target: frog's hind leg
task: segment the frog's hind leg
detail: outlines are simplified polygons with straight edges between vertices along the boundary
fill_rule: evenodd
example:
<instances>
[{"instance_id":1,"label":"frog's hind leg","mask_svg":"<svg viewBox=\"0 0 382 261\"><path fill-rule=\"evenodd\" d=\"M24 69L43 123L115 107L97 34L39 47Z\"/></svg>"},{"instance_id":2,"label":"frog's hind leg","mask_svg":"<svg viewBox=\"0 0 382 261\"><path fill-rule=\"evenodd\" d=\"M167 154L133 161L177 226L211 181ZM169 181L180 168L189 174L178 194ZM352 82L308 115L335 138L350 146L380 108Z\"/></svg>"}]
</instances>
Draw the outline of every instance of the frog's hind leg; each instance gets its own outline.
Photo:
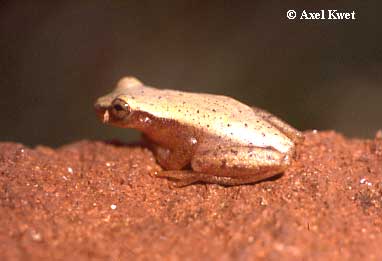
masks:
<instances>
[{"instance_id":1,"label":"frog's hind leg","mask_svg":"<svg viewBox=\"0 0 382 261\"><path fill-rule=\"evenodd\" d=\"M255 113L267 121L272 124L281 131L289 138L294 142L297 143L301 143L304 139L304 135L299 131L294 128L282 120L268 112L264 110L254 107L252 107Z\"/></svg>"},{"instance_id":2,"label":"frog's hind leg","mask_svg":"<svg viewBox=\"0 0 382 261\"><path fill-rule=\"evenodd\" d=\"M283 172L289 165L291 160L289 154L283 154L271 148L247 147L224 147L217 151L215 149L200 151L195 154L191 161L191 166L194 171L188 170L162 171L156 176L161 177L165 177L176 182L175 185L179 187L188 185L197 182L214 183L227 186L234 185L238 185L252 183L274 176Z\"/></svg>"}]
</instances>

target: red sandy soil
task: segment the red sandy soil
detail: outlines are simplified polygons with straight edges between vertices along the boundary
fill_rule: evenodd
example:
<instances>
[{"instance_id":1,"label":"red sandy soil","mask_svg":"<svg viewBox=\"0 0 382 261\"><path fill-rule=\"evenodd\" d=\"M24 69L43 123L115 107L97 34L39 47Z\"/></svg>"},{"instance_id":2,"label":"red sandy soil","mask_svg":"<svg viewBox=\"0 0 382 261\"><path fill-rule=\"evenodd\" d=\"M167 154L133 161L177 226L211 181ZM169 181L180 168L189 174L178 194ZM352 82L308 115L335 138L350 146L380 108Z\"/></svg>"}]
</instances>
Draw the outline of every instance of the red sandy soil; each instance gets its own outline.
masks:
<instances>
[{"instance_id":1,"label":"red sandy soil","mask_svg":"<svg viewBox=\"0 0 382 261\"><path fill-rule=\"evenodd\" d=\"M185 259L244 260L260 259L273 260L382 260L382 139L366 140L347 139L334 132L305 132L306 140L298 149L297 159L283 176L257 184L228 187L210 184L198 184L180 188L172 187L169 181L150 176L154 171L160 169L150 151L140 146L118 146L97 141L81 141L55 149L39 146L34 149L15 143L0 143L0 260L90 260L164 259L181 260Z\"/></svg>"}]
</instances>

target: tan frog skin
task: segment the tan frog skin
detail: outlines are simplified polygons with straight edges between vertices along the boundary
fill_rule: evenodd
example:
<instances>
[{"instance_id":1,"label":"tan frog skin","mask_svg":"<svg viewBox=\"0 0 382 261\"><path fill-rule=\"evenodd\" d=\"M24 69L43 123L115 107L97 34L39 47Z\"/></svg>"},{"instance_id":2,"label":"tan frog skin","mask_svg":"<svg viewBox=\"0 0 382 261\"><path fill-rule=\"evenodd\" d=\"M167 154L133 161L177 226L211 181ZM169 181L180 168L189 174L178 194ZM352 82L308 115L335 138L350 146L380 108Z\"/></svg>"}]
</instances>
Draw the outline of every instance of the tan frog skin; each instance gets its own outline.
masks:
<instances>
[{"instance_id":1,"label":"tan frog skin","mask_svg":"<svg viewBox=\"0 0 382 261\"><path fill-rule=\"evenodd\" d=\"M201 93L193 93L148 87L134 77L125 77L119 81L114 91L96 100L95 106L98 116L104 123L120 127L138 129L144 133L144 137L149 143L159 163L164 170L158 173L158 177L166 177L176 182L177 186L182 186L197 182L217 183L223 185L236 185L256 182L281 173L289 166L295 153L295 145L303 140L303 134L266 111L246 105L230 97Z\"/></svg>"}]
</instances>

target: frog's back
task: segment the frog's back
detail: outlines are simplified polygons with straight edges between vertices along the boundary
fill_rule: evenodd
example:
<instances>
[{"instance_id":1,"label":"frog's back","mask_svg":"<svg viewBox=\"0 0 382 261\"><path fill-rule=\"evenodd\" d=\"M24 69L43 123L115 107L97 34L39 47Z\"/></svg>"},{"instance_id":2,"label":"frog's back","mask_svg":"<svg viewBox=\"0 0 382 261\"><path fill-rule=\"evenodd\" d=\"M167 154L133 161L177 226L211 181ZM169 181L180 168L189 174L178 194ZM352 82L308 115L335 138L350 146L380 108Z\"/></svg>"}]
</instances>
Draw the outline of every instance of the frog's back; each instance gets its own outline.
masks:
<instances>
[{"instance_id":1,"label":"frog's back","mask_svg":"<svg viewBox=\"0 0 382 261\"><path fill-rule=\"evenodd\" d=\"M170 119L199 129L205 132L218 136L219 139L244 146L273 147L281 152L286 152L293 146L293 142L288 139L285 135L268 122L255 113L252 108L232 98L225 96L200 93L193 93L164 89L160 90L152 87L141 86L136 88L130 88L122 93L129 100L129 104L133 110L137 110L144 111L158 118Z\"/></svg>"},{"instance_id":2,"label":"frog's back","mask_svg":"<svg viewBox=\"0 0 382 261\"><path fill-rule=\"evenodd\" d=\"M253 118L253 110L248 106L232 98L225 96L202 93L195 93L164 89L159 89L148 87L133 88L124 93L129 101L129 105L134 109L144 111L149 113L156 117L175 120L193 125L204 126L211 126L210 122L233 122L245 118Z\"/></svg>"}]
</instances>

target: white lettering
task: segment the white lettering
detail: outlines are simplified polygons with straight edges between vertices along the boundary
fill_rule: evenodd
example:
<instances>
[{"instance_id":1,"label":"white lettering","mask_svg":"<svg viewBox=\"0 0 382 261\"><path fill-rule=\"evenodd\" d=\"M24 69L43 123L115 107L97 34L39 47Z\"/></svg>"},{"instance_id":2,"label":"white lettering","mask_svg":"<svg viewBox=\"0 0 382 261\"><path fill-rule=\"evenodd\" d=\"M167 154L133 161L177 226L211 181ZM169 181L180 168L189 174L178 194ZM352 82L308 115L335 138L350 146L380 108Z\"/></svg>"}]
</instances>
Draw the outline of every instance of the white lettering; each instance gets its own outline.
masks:
<instances>
[{"instance_id":1,"label":"white lettering","mask_svg":"<svg viewBox=\"0 0 382 261\"><path fill-rule=\"evenodd\" d=\"M351 20L349 19L355 20L355 11L349 12L339 12L336 10L328 10L328 19L333 20Z\"/></svg>"},{"instance_id":2,"label":"white lettering","mask_svg":"<svg viewBox=\"0 0 382 261\"><path fill-rule=\"evenodd\" d=\"M301 14L300 19L309 19L305 10L303 10L303 12Z\"/></svg>"},{"instance_id":3,"label":"white lettering","mask_svg":"<svg viewBox=\"0 0 382 261\"><path fill-rule=\"evenodd\" d=\"M325 10L322 9L321 12L321 19L323 19L324 21L325 17Z\"/></svg>"},{"instance_id":4,"label":"white lettering","mask_svg":"<svg viewBox=\"0 0 382 261\"><path fill-rule=\"evenodd\" d=\"M335 9L330 9L326 10L324 9L320 9L322 10L318 10L318 12L309 12L306 10L302 10L300 16L300 20L327 20L325 19L332 20L356 20L356 11L346 12L341 12ZM293 9L294 14L296 15L296 13ZM290 19L294 19L294 17L292 18L288 18Z\"/></svg>"},{"instance_id":5,"label":"white lettering","mask_svg":"<svg viewBox=\"0 0 382 261\"><path fill-rule=\"evenodd\" d=\"M355 17L355 11L353 11L351 13L352 17L352 21L353 20L357 19Z\"/></svg>"},{"instance_id":6,"label":"white lettering","mask_svg":"<svg viewBox=\"0 0 382 261\"><path fill-rule=\"evenodd\" d=\"M336 20L337 19L335 15L334 14L338 11L336 10L328 10L329 13L328 18L328 19L332 20Z\"/></svg>"},{"instance_id":7,"label":"white lettering","mask_svg":"<svg viewBox=\"0 0 382 261\"><path fill-rule=\"evenodd\" d=\"M325 15L323 14L325 14L324 10L320 10L320 12L306 12L306 10L303 10L301 14L300 19L311 20L325 19Z\"/></svg>"}]
</instances>

